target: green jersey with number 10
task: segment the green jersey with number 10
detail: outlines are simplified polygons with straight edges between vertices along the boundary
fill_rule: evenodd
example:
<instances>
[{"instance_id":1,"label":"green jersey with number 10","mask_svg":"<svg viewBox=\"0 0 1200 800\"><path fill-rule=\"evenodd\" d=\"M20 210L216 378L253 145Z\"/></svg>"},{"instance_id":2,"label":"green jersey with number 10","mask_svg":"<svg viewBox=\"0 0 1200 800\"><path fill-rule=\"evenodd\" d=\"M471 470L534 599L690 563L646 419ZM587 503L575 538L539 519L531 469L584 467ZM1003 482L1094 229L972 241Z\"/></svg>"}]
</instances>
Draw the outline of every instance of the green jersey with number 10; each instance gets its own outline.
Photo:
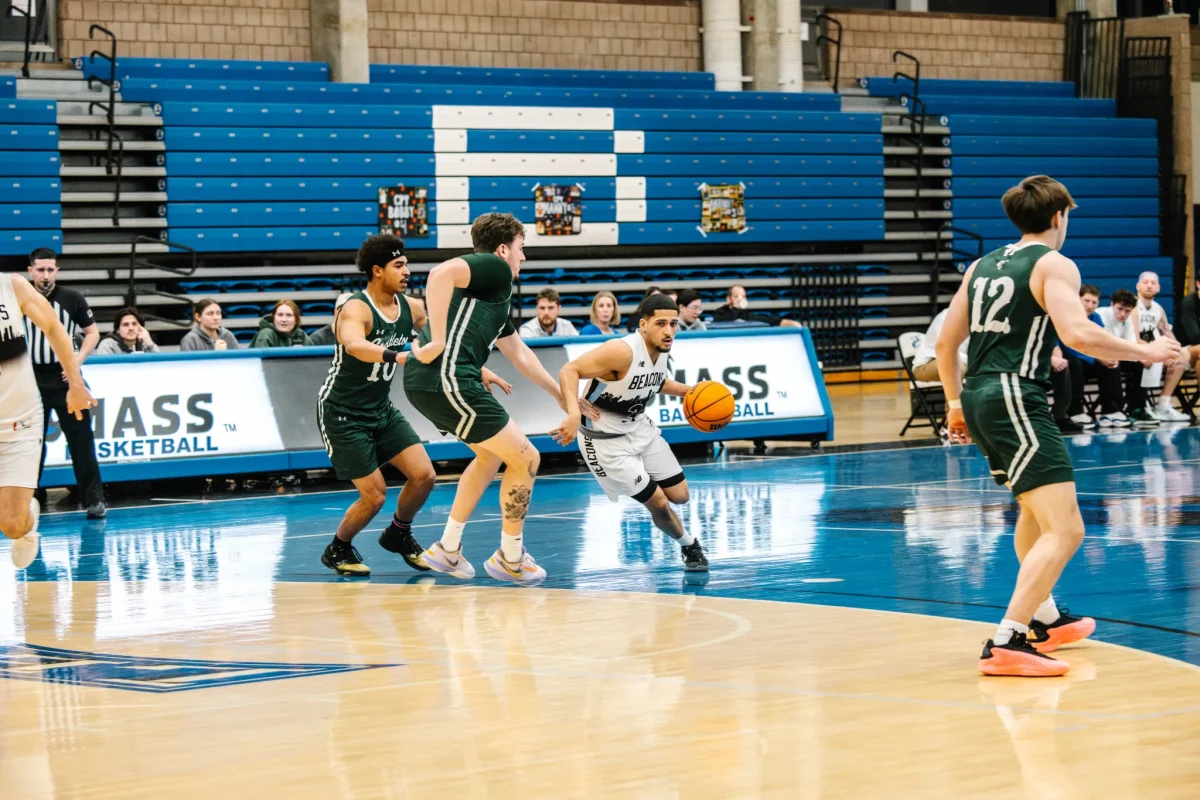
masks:
<instances>
[{"instance_id":1,"label":"green jersey with number 10","mask_svg":"<svg viewBox=\"0 0 1200 800\"><path fill-rule=\"evenodd\" d=\"M968 288L970 337L969 341L967 378L1008 373L1043 384L1049 385L1052 352L1059 340L1050 317L1037 302L1030 288L1030 277L1038 260L1053 249L1039 243L1024 245L1011 244L983 256L975 266Z\"/></svg>"},{"instance_id":2,"label":"green jersey with number 10","mask_svg":"<svg viewBox=\"0 0 1200 800\"><path fill-rule=\"evenodd\" d=\"M395 363L370 363L361 361L348 353L342 343L335 345L334 359L320 394L320 402L348 411L372 412L390 403L390 385L399 365ZM413 321L409 304L403 296L397 295L398 312L395 319L390 320L383 315L364 291L357 291L350 299L363 301L371 309L372 326L366 335L367 341L383 347L399 350L411 340Z\"/></svg>"}]
</instances>

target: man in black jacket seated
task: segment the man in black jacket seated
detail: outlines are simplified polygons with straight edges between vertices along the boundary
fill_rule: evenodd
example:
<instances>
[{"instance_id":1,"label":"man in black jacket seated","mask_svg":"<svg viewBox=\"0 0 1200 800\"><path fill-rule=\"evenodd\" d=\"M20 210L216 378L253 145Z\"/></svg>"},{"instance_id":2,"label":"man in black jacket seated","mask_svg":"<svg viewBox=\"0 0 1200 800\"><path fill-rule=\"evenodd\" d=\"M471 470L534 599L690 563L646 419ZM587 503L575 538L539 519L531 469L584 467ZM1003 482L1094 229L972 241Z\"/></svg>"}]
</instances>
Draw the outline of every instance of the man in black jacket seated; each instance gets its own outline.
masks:
<instances>
[{"instance_id":1,"label":"man in black jacket seated","mask_svg":"<svg viewBox=\"0 0 1200 800\"><path fill-rule=\"evenodd\" d=\"M1184 297L1176 314L1176 324L1173 331L1183 346L1189 364L1194 368L1200 356L1200 275L1198 275L1193 292Z\"/></svg>"}]
</instances>

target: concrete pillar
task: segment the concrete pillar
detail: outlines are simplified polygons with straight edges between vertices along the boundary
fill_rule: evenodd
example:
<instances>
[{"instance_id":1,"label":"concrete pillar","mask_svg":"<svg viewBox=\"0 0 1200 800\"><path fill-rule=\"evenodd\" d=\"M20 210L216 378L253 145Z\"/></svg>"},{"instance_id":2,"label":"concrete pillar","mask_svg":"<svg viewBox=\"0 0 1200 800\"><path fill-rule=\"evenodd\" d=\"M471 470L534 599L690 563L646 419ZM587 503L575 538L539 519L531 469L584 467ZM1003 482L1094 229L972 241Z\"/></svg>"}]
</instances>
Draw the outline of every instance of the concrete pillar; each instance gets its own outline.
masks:
<instances>
[{"instance_id":1,"label":"concrete pillar","mask_svg":"<svg viewBox=\"0 0 1200 800\"><path fill-rule=\"evenodd\" d=\"M803 92L803 27L801 11L801 0L776 0L777 10L778 87L780 91L795 92Z\"/></svg>"},{"instance_id":2,"label":"concrete pillar","mask_svg":"<svg viewBox=\"0 0 1200 800\"><path fill-rule=\"evenodd\" d=\"M369 60L367 0L310 0L312 55L314 61L329 63L331 81L349 83L369 83Z\"/></svg>"},{"instance_id":3,"label":"concrete pillar","mask_svg":"<svg viewBox=\"0 0 1200 800\"><path fill-rule=\"evenodd\" d=\"M743 73L741 31L741 12L738 0L702 0L702 22L703 26L702 49L705 70L714 74L716 91L741 91Z\"/></svg>"},{"instance_id":4,"label":"concrete pillar","mask_svg":"<svg viewBox=\"0 0 1200 800\"><path fill-rule=\"evenodd\" d=\"M1063 20L1069 12L1087 10L1092 19L1116 17L1117 13L1117 0L1056 0L1056 15L1059 20Z\"/></svg>"},{"instance_id":5,"label":"concrete pillar","mask_svg":"<svg viewBox=\"0 0 1200 800\"><path fill-rule=\"evenodd\" d=\"M779 64L777 6L778 0L744 0L742 7L744 23L752 29L747 38L747 47L744 56L745 74L752 77L751 89L755 91L777 91L781 88L779 84Z\"/></svg>"}]
</instances>

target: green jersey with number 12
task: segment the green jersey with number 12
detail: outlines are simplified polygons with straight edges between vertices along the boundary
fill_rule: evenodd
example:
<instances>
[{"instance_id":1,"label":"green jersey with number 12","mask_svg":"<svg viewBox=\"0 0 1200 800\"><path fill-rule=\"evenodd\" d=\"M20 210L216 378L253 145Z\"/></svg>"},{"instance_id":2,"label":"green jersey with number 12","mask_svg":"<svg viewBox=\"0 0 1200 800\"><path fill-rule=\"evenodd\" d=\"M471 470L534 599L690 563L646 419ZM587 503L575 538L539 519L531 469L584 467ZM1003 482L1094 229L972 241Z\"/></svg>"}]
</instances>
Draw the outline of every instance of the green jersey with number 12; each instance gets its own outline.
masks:
<instances>
[{"instance_id":1,"label":"green jersey with number 12","mask_svg":"<svg viewBox=\"0 0 1200 800\"><path fill-rule=\"evenodd\" d=\"M1030 278L1037 261L1052 249L1043 244L1031 243L1026 245L1011 244L987 254L976 263L968 288L970 331L967 378L1008 373L1043 384L1049 385L1052 352L1059 340L1050 317L1037 302L1030 289Z\"/></svg>"},{"instance_id":2,"label":"green jersey with number 12","mask_svg":"<svg viewBox=\"0 0 1200 800\"><path fill-rule=\"evenodd\" d=\"M390 403L390 385L399 365L395 363L370 363L361 361L348 353L342 344L338 343L335 348L334 360L320 393L320 402L348 411L371 412ZM372 326L366 335L367 340L382 347L400 350L411 340L413 321L409 304L403 296L397 295L398 312L395 318L390 320L382 314L364 291L357 291L350 299L365 302L371 310Z\"/></svg>"}]
</instances>

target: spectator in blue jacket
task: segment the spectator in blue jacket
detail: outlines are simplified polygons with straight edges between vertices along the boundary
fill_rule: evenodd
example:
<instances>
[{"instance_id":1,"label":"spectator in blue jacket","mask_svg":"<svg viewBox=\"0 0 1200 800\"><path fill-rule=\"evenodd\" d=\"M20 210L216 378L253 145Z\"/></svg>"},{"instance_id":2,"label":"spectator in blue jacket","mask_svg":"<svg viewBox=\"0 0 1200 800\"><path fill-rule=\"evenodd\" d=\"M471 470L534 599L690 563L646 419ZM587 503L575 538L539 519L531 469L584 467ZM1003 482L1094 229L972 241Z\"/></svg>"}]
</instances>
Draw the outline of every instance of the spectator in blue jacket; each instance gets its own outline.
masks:
<instances>
[{"instance_id":1,"label":"spectator in blue jacket","mask_svg":"<svg viewBox=\"0 0 1200 800\"><path fill-rule=\"evenodd\" d=\"M1085 427L1099 425L1103 427L1125 427L1131 423L1122 410L1123 401L1120 363L1115 361L1100 361L1063 345L1062 349L1069 365L1071 389L1071 398L1068 412L1072 421ZM1097 311L1100 300L1100 289L1094 285L1084 284L1080 290L1081 303L1090 320L1101 327L1105 327L1103 319ZM1098 419L1094 419L1084 411L1083 400L1085 382L1095 378L1099 388L1100 412Z\"/></svg>"}]
</instances>

